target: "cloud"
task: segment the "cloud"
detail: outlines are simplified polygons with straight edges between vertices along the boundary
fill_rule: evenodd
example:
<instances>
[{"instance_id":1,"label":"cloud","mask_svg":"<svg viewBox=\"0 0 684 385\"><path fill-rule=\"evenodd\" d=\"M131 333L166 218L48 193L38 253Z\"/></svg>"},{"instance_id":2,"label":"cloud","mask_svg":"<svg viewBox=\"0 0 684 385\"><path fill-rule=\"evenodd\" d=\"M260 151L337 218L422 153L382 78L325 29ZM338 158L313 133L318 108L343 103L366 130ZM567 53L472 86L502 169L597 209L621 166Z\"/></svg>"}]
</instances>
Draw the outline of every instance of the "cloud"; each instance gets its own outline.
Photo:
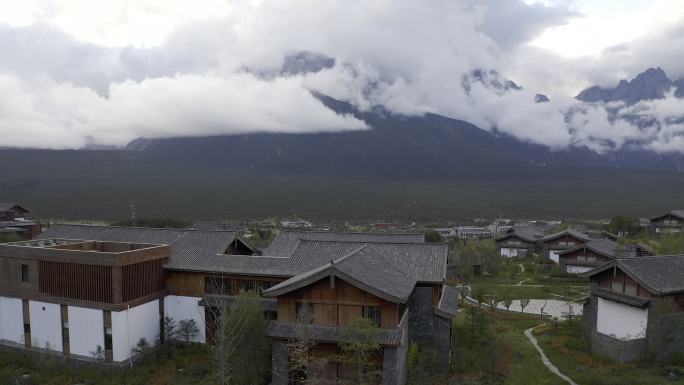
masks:
<instances>
[{"instance_id":1,"label":"cloud","mask_svg":"<svg viewBox=\"0 0 684 385\"><path fill-rule=\"evenodd\" d=\"M0 145L60 148L77 148L88 143L123 145L138 137L197 136L252 132L310 132L366 129L366 125L350 116L338 116L323 106L310 92L320 92L367 109L380 105L396 113L411 115L433 112L472 122L480 127L558 149L573 145L605 152L636 141L655 151L678 150L680 127L663 118L660 132L645 130L603 105L586 105L571 98L574 89L595 82L606 84L616 81L614 74L634 74L644 55L658 58L666 69L677 66L674 54L645 38L604 52L600 58L564 59L549 51L526 44L548 28L566 23L579 14L562 1L549 5L512 0L427 0L419 2L408 0L359 1L352 6L344 0L304 0L286 3L274 0L197 3L186 19L182 16L189 3L179 0L168 11L152 0L141 2L112 3L121 12L93 12L93 18L83 22L83 10L61 1L33 1L31 11L22 12L24 22L0 26L0 50L11 54L0 56L0 92L13 97L0 99ZM317 72L294 75L280 72L286 56L303 50L335 58L335 66ZM681 28L672 27L655 34L683 47ZM663 115L669 100L641 106L643 115ZM500 88L510 78L525 86L520 90ZM537 91L551 95L550 103L534 103ZM476 79L473 70L485 70L488 79ZM141 27L145 20L159 22L159 28ZM221 10L214 15L205 11L213 6ZM99 21L107 21L100 30L94 26Z\"/></svg>"}]
</instances>

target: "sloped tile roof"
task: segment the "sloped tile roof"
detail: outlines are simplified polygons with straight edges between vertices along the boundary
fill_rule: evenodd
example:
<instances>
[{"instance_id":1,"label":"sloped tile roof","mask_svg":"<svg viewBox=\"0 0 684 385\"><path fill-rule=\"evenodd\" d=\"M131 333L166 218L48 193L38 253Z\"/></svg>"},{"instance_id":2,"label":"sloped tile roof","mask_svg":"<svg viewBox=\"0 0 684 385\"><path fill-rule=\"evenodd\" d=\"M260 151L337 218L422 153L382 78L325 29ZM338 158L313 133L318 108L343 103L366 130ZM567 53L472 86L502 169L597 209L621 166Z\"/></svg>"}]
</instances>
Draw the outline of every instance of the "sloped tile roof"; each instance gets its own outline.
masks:
<instances>
[{"instance_id":1,"label":"sloped tile roof","mask_svg":"<svg viewBox=\"0 0 684 385\"><path fill-rule=\"evenodd\" d=\"M585 241L589 241L589 236L584 233L574 229L567 229L562 231L544 236L541 240L544 242L556 239L563 236L568 235L580 240Z\"/></svg>"},{"instance_id":2,"label":"sloped tile roof","mask_svg":"<svg viewBox=\"0 0 684 385\"><path fill-rule=\"evenodd\" d=\"M356 242L369 243L425 243L425 238L424 234L418 233L355 233L320 231L310 231L282 230L276 237L268 248L264 251L264 255L281 256L290 256L296 247L300 240L323 241Z\"/></svg>"},{"instance_id":3,"label":"sloped tile roof","mask_svg":"<svg viewBox=\"0 0 684 385\"><path fill-rule=\"evenodd\" d=\"M618 267L634 278L648 288L659 294L667 294L684 291L684 256L654 256L634 258L617 259L616 262Z\"/></svg>"},{"instance_id":4,"label":"sloped tile roof","mask_svg":"<svg viewBox=\"0 0 684 385\"><path fill-rule=\"evenodd\" d=\"M330 276L338 277L376 296L392 302L401 303L406 303L416 283L415 279L396 268L395 265L373 250L370 245L363 245L345 256L332 260L328 263L311 270L295 276L262 292L266 297L276 297L309 285L320 280Z\"/></svg>"},{"instance_id":5,"label":"sloped tile roof","mask_svg":"<svg viewBox=\"0 0 684 385\"><path fill-rule=\"evenodd\" d=\"M448 286L444 286L443 289L442 295L438 304L437 309L441 313L450 317L456 316L458 309L459 291L456 287Z\"/></svg>"},{"instance_id":6,"label":"sloped tile roof","mask_svg":"<svg viewBox=\"0 0 684 385\"><path fill-rule=\"evenodd\" d=\"M655 220L661 218L665 216L670 215L677 217L684 220L684 210L678 209L674 210L671 210L665 213L651 217L650 216L649 220Z\"/></svg>"},{"instance_id":7,"label":"sloped tile roof","mask_svg":"<svg viewBox=\"0 0 684 385\"><path fill-rule=\"evenodd\" d=\"M216 256L224 252L230 243L235 237L235 233L231 231L218 231L164 228L166 229L86 225L52 224L49 228L37 237L37 239L70 239L159 244L171 245L171 257L168 265L181 266L193 263L196 259L211 256ZM221 258L228 258L224 254Z\"/></svg>"}]
</instances>

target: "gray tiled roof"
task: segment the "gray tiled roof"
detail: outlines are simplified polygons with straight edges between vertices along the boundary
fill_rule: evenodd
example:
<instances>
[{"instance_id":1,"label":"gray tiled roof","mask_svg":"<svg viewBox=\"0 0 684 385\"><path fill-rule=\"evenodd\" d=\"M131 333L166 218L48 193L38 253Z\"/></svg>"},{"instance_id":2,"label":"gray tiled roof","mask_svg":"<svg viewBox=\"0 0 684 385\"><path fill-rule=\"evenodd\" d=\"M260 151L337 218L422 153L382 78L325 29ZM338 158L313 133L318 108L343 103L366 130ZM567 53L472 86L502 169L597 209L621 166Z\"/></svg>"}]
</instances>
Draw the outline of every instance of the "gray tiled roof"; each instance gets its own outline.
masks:
<instances>
[{"instance_id":1,"label":"gray tiled roof","mask_svg":"<svg viewBox=\"0 0 684 385\"><path fill-rule=\"evenodd\" d=\"M508 230L505 234L495 240L498 241L505 239L511 236L511 235L515 235L521 239L528 242L535 243L539 241L543 237L543 233L538 231L533 228L529 226L516 226Z\"/></svg>"},{"instance_id":2,"label":"gray tiled roof","mask_svg":"<svg viewBox=\"0 0 684 385\"><path fill-rule=\"evenodd\" d=\"M649 220L653 220L664 217L664 216L671 215L675 216L681 219L684 219L684 210L678 209L674 210L671 210L666 213L665 213L649 218Z\"/></svg>"},{"instance_id":3,"label":"gray tiled roof","mask_svg":"<svg viewBox=\"0 0 684 385\"><path fill-rule=\"evenodd\" d=\"M305 324L288 323L277 321L271 321L266 331L266 336L274 338L278 338L292 340L299 338L305 333L311 335L314 340L320 342L343 342L344 328L340 327ZM403 333L403 329L378 329L378 342L384 346L397 346L401 345Z\"/></svg>"},{"instance_id":4,"label":"gray tiled roof","mask_svg":"<svg viewBox=\"0 0 684 385\"><path fill-rule=\"evenodd\" d=\"M85 225L53 224L36 238L41 239L58 238L65 239L94 240L120 242L125 242L159 244L171 245L171 256L169 264L175 266L192 265L195 261L206 257L227 258L227 255L217 256L225 251L227 247L235 237L235 233L230 231L217 231L182 229L164 229L106 226ZM211 261L203 261L205 265Z\"/></svg>"},{"instance_id":5,"label":"gray tiled roof","mask_svg":"<svg viewBox=\"0 0 684 385\"><path fill-rule=\"evenodd\" d=\"M448 316L453 317L457 314L458 310L459 291L456 287L448 286L444 286L443 290L442 295L438 304L437 309L442 313Z\"/></svg>"},{"instance_id":6,"label":"gray tiled roof","mask_svg":"<svg viewBox=\"0 0 684 385\"><path fill-rule=\"evenodd\" d=\"M16 206L17 206L23 210L27 211L28 212L25 208L21 206L16 203L10 202L0 202L0 211L7 211L11 210Z\"/></svg>"},{"instance_id":7,"label":"gray tiled roof","mask_svg":"<svg viewBox=\"0 0 684 385\"><path fill-rule=\"evenodd\" d=\"M352 233L321 231L297 231L283 230L277 235L268 248L264 251L263 255L282 256L290 256L296 247L300 240L325 241L354 242L369 243L421 243L425 242L424 234L418 233Z\"/></svg>"},{"instance_id":8,"label":"gray tiled roof","mask_svg":"<svg viewBox=\"0 0 684 385\"><path fill-rule=\"evenodd\" d=\"M363 245L345 256L332 260L328 263L298 275L278 284L263 292L266 297L276 297L311 284L329 276L338 277L368 292L391 302L406 303L417 281L403 272L368 245Z\"/></svg>"},{"instance_id":9,"label":"gray tiled roof","mask_svg":"<svg viewBox=\"0 0 684 385\"><path fill-rule=\"evenodd\" d=\"M684 256L650 256L648 257L616 259L617 266L648 288L657 293L662 294L667 294L684 291Z\"/></svg>"},{"instance_id":10,"label":"gray tiled roof","mask_svg":"<svg viewBox=\"0 0 684 385\"><path fill-rule=\"evenodd\" d=\"M647 307L649 303L649 299L643 298L638 297L616 292L608 289L598 287L594 287L591 289L591 293L596 296L614 301L623 303L628 305L642 308Z\"/></svg>"},{"instance_id":11,"label":"gray tiled roof","mask_svg":"<svg viewBox=\"0 0 684 385\"><path fill-rule=\"evenodd\" d=\"M574 229L567 229L562 231L544 236L541 240L545 242L567 235L571 236L577 239L585 241L589 240L589 236L586 234Z\"/></svg>"},{"instance_id":12,"label":"gray tiled roof","mask_svg":"<svg viewBox=\"0 0 684 385\"><path fill-rule=\"evenodd\" d=\"M621 245L608 238L603 239L596 239L570 249L559 252L560 255L572 253L583 248L587 249L610 258L626 258L638 256L637 249L639 248L652 254L652 250L646 246L641 244L629 244Z\"/></svg>"}]
</instances>

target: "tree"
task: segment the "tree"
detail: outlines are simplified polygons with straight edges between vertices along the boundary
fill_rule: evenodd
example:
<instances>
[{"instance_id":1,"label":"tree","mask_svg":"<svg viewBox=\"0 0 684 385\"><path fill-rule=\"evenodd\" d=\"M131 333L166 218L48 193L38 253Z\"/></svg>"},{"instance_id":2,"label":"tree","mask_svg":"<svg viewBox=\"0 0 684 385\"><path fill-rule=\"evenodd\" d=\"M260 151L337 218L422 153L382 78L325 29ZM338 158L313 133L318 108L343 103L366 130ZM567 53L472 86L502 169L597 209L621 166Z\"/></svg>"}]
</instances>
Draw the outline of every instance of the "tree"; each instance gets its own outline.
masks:
<instances>
[{"instance_id":1,"label":"tree","mask_svg":"<svg viewBox=\"0 0 684 385\"><path fill-rule=\"evenodd\" d=\"M494 294L490 294L488 297L488 302L490 307L490 311L493 312L495 311L499 300L497 296Z\"/></svg>"},{"instance_id":2,"label":"tree","mask_svg":"<svg viewBox=\"0 0 684 385\"><path fill-rule=\"evenodd\" d=\"M298 328L295 337L287 343L291 368L297 382L303 385L315 385L321 382L321 376L327 361L323 358L315 356L314 349L317 343L315 336L310 326L313 317L313 313L311 307L303 307L301 311L297 313L297 322Z\"/></svg>"},{"instance_id":3,"label":"tree","mask_svg":"<svg viewBox=\"0 0 684 385\"><path fill-rule=\"evenodd\" d=\"M339 361L356 370L356 377L348 382L351 384L368 385L374 384L381 378L382 374L381 370L375 364L377 356L382 350L379 341L379 328L366 318L356 317L351 320L342 331L340 347L341 353L339 357Z\"/></svg>"},{"instance_id":4,"label":"tree","mask_svg":"<svg viewBox=\"0 0 684 385\"><path fill-rule=\"evenodd\" d=\"M177 336L178 331L175 319L173 317L165 316L163 322L163 337L162 342L174 340Z\"/></svg>"},{"instance_id":5,"label":"tree","mask_svg":"<svg viewBox=\"0 0 684 385\"><path fill-rule=\"evenodd\" d=\"M199 334L199 329L195 320L193 319L187 319L179 321L178 331L178 335L189 345L191 341Z\"/></svg>"},{"instance_id":6,"label":"tree","mask_svg":"<svg viewBox=\"0 0 684 385\"><path fill-rule=\"evenodd\" d=\"M226 303L219 303L215 306L207 306L208 316L208 338L214 344L207 344L210 359L213 369L214 383L221 385L248 385L266 383L270 370L270 341L265 335L267 323L258 293L241 291L230 305ZM207 294L215 293L223 289L208 287Z\"/></svg>"},{"instance_id":7,"label":"tree","mask_svg":"<svg viewBox=\"0 0 684 385\"><path fill-rule=\"evenodd\" d=\"M524 312L524 308L528 306L530 302L530 299L528 298L522 298L519 300L521 308L521 312L525 313Z\"/></svg>"},{"instance_id":8,"label":"tree","mask_svg":"<svg viewBox=\"0 0 684 385\"><path fill-rule=\"evenodd\" d=\"M504 294L504 295L502 300L503 304L507 311L509 311L509 309L513 302L513 300L509 293Z\"/></svg>"},{"instance_id":9,"label":"tree","mask_svg":"<svg viewBox=\"0 0 684 385\"><path fill-rule=\"evenodd\" d=\"M622 214L618 214L612 218L608 226L608 230L614 234L626 236L627 235L632 235L638 233L639 229L639 222L638 218L630 217Z\"/></svg>"},{"instance_id":10,"label":"tree","mask_svg":"<svg viewBox=\"0 0 684 385\"><path fill-rule=\"evenodd\" d=\"M540 311L540 319L544 319L543 318L544 311L547 305L548 299L545 299L544 302L543 306L541 306Z\"/></svg>"},{"instance_id":11,"label":"tree","mask_svg":"<svg viewBox=\"0 0 684 385\"><path fill-rule=\"evenodd\" d=\"M104 361L106 357L105 352L101 345L97 345L95 350L89 352L91 357L98 361Z\"/></svg>"},{"instance_id":12,"label":"tree","mask_svg":"<svg viewBox=\"0 0 684 385\"><path fill-rule=\"evenodd\" d=\"M146 338L143 337L138 340L136 347L132 348L132 353L135 354L141 354L146 352L149 351L150 347L149 343L147 342Z\"/></svg>"},{"instance_id":13,"label":"tree","mask_svg":"<svg viewBox=\"0 0 684 385\"><path fill-rule=\"evenodd\" d=\"M486 293L483 289L479 287L475 289L473 294L475 299L478 303L478 308L481 309L486 297Z\"/></svg>"},{"instance_id":14,"label":"tree","mask_svg":"<svg viewBox=\"0 0 684 385\"><path fill-rule=\"evenodd\" d=\"M425 237L425 241L429 243L439 243L444 242L444 237L438 232L434 230L428 230L424 232Z\"/></svg>"}]
</instances>

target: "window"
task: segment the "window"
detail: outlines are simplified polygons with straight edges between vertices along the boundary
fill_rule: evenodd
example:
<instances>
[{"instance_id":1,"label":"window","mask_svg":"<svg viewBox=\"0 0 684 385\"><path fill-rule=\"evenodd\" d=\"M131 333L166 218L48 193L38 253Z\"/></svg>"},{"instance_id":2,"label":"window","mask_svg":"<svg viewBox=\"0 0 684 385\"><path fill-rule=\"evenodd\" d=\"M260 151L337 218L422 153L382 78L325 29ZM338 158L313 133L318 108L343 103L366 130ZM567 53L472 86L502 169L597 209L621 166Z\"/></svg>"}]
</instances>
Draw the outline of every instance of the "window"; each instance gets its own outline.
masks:
<instances>
[{"instance_id":1,"label":"window","mask_svg":"<svg viewBox=\"0 0 684 385\"><path fill-rule=\"evenodd\" d=\"M574 246L575 244L575 242L573 241L568 241L567 244L567 246Z\"/></svg>"},{"instance_id":2,"label":"window","mask_svg":"<svg viewBox=\"0 0 684 385\"><path fill-rule=\"evenodd\" d=\"M69 342L69 326L68 321L63 321L62 324L62 339L64 344L68 344Z\"/></svg>"},{"instance_id":3,"label":"window","mask_svg":"<svg viewBox=\"0 0 684 385\"><path fill-rule=\"evenodd\" d=\"M21 267L21 281L25 283L28 282L30 282L29 275L29 266L25 264L22 264Z\"/></svg>"},{"instance_id":4,"label":"window","mask_svg":"<svg viewBox=\"0 0 684 385\"><path fill-rule=\"evenodd\" d=\"M314 310L313 304L308 303L304 302L296 303L296 310L297 322L302 323L309 323L309 324L313 322Z\"/></svg>"},{"instance_id":5,"label":"window","mask_svg":"<svg viewBox=\"0 0 684 385\"><path fill-rule=\"evenodd\" d=\"M110 328L105 328L104 332L105 336L105 350L107 350L111 351L112 349L112 329Z\"/></svg>"},{"instance_id":6,"label":"window","mask_svg":"<svg viewBox=\"0 0 684 385\"><path fill-rule=\"evenodd\" d=\"M363 306L362 311L362 317L371 320L374 325L376 326L380 326L381 315L381 311L379 306Z\"/></svg>"},{"instance_id":7,"label":"window","mask_svg":"<svg viewBox=\"0 0 684 385\"><path fill-rule=\"evenodd\" d=\"M564 241L559 241L559 246L567 246L568 244L568 242Z\"/></svg>"},{"instance_id":8,"label":"window","mask_svg":"<svg viewBox=\"0 0 684 385\"><path fill-rule=\"evenodd\" d=\"M30 334L31 332L31 328L29 323L24 323L24 333L26 334Z\"/></svg>"}]
</instances>

